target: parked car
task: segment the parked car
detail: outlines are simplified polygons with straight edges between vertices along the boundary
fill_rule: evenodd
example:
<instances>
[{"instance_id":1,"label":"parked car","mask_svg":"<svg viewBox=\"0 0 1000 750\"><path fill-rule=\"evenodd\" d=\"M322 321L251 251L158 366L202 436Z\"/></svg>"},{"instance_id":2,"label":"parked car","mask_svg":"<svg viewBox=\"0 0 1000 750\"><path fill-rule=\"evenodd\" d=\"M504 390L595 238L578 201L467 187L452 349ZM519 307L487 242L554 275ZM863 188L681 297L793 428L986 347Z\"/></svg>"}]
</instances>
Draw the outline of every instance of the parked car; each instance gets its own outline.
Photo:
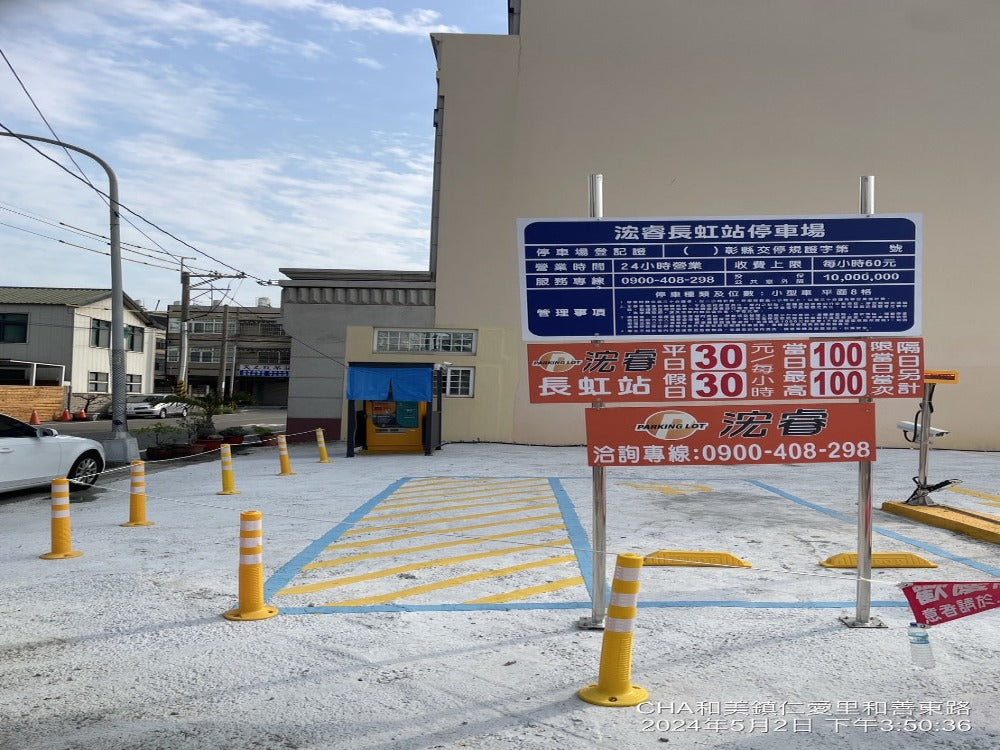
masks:
<instances>
[{"instance_id":1,"label":"parked car","mask_svg":"<svg viewBox=\"0 0 1000 750\"><path fill-rule=\"evenodd\" d=\"M0 414L0 491L9 491L49 484L53 478L65 477L70 480L70 491L84 489L93 485L105 467L106 459L102 443L84 438L59 434L55 429L30 425L5 414Z\"/></svg>"},{"instance_id":2,"label":"parked car","mask_svg":"<svg viewBox=\"0 0 1000 750\"><path fill-rule=\"evenodd\" d=\"M187 404L174 400L175 396L171 394L128 394L126 401L126 417L141 417L164 418L168 416L186 416L188 411Z\"/></svg>"}]
</instances>

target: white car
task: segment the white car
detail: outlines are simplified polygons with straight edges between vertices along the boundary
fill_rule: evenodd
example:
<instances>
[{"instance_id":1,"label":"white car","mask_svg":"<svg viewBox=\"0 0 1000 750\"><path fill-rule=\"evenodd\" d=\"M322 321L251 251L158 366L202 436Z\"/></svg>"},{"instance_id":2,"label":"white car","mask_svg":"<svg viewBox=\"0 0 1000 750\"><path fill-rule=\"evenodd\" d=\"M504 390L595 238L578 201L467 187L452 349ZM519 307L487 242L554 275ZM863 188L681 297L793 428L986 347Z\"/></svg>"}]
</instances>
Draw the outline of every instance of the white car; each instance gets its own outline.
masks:
<instances>
[{"instance_id":1,"label":"white car","mask_svg":"<svg viewBox=\"0 0 1000 750\"><path fill-rule=\"evenodd\" d=\"M188 405L171 399L175 398L170 394L128 394L126 401L126 418L133 418L146 417L163 418L176 415L183 417L187 415Z\"/></svg>"},{"instance_id":2,"label":"white car","mask_svg":"<svg viewBox=\"0 0 1000 750\"><path fill-rule=\"evenodd\" d=\"M52 428L34 426L0 413L0 492L4 492L49 484L52 479L64 477L70 480L70 491L85 489L93 485L104 469L106 461L103 446L99 442L85 438L62 435Z\"/></svg>"}]
</instances>

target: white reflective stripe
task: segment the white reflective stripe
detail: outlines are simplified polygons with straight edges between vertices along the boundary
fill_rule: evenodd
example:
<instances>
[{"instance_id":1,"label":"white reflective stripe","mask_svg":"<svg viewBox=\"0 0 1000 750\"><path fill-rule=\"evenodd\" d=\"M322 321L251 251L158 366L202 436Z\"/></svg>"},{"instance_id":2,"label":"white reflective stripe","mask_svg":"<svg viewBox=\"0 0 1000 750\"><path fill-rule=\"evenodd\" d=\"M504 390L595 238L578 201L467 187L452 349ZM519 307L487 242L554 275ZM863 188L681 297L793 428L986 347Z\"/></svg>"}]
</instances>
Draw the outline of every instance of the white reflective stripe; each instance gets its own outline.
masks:
<instances>
[{"instance_id":1,"label":"white reflective stripe","mask_svg":"<svg viewBox=\"0 0 1000 750\"><path fill-rule=\"evenodd\" d=\"M618 566L616 569L614 577L617 580L633 582L631 581L638 581L640 576L641 568L628 568Z\"/></svg>"},{"instance_id":2,"label":"white reflective stripe","mask_svg":"<svg viewBox=\"0 0 1000 750\"><path fill-rule=\"evenodd\" d=\"M633 631L634 619L624 619L607 617L605 621L605 630L613 632L628 633Z\"/></svg>"},{"instance_id":3,"label":"white reflective stripe","mask_svg":"<svg viewBox=\"0 0 1000 750\"><path fill-rule=\"evenodd\" d=\"M246 520L241 522L241 530L245 531L256 530L262 530L262 520Z\"/></svg>"},{"instance_id":4,"label":"white reflective stripe","mask_svg":"<svg viewBox=\"0 0 1000 750\"><path fill-rule=\"evenodd\" d=\"M638 598L638 594L629 594L611 591L611 594L609 604L614 606L627 607L637 607Z\"/></svg>"},{"instance_id":5,"label":"white reflective stripe","mask_svg":"<svg viewBox=\"0 0 1000 750\"><path fill-rule=\"evenodd\" d=\"M259 537L243 538L240 539L240 547L253 547L262 546L262 537L257 536Z\"/></svg>"},{"instance_id":6,"label":"white reflective stripe","mask_svg":"<svg viewBox=\"0 0 1000 750\"><path fill-rule=\"evenodd\" d=\"M59 510L53 509L51 515L52 518L57 518L70 517L70 510Z\"/></svg>"},{"instance_id":7,"label":"white reflective stripe","mask_svg":"<svg viewBox=\"0 0 1000 750\"><path fill-rule=\"evenodd\" d=\"M240 565L247 565L258 564L262 563L263 554L256 554L252 555L248 554L241 554L240 559Z\"/></svg>"}]
</instances>

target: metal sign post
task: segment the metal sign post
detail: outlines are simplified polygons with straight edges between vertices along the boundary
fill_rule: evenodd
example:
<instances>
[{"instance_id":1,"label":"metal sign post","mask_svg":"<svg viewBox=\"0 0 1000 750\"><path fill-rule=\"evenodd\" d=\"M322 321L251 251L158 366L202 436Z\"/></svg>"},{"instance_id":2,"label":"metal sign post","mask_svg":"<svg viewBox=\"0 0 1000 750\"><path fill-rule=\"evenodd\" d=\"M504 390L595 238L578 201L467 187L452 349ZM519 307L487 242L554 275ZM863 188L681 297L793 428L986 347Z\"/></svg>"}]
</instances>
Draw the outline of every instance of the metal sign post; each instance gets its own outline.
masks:
<instances>
[{"instance_id":1,"label":"metal sign post","mask_svg":"<svg viewBox=\"0 0 1000 750\"><path fill-rule=\"evenodd\" d=\"M606 496L606 475L604 466L593 466L592 471L592 502L593 508L592 541L592 613L590 617L581 617L578 622L578 627L584 629L603 630L605 626L606 604L606 522L607 515ZM589 186L590 217L598 219L603 218L603 176L599 174L591 174ZM603 408L603 401L599 400L592 403L592 408Z\"/></svg>"},{"instance_id":2,"label":"metal sign post","mask_svg":"<svg viewBox=\"0 0 1000 750\"><path fill-rule=\"evenodd\" d=\"M856 610L855 617L845 616L840 618L845 625L854 628L882 628L887 627L880 619L871 617L872 527L873 498L872 493L872 461L859 461L858 466L858 509L857 554ZM860 214L867 216L874 214L874 176L862 176L860 184L861 201ZM872 403L871 397L860 398L860 403Z\"/></svg>"}]
</instances>

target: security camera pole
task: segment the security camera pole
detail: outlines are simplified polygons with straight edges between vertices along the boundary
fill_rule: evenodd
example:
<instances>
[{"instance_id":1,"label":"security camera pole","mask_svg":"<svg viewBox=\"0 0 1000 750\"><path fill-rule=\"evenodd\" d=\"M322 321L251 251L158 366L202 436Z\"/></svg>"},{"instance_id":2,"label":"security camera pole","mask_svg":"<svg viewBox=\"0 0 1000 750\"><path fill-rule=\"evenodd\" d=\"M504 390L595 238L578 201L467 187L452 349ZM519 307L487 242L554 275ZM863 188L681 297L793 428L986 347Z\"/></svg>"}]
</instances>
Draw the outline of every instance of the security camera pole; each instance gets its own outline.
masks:
<instances>
[{"instance_id":1,"label":"security camera pole","mask_svg":"<svg viewBox=\"0 0 1000 750\"><path fill-rule=\"evenodd\" d=\"M112 295L111 346L111 404L112 432L110 440L103 441L109 463L126 463L139 458L137 441L129 435L126 420L126 364L124 342L124 321L120 242L119 200L117 179L109 164L91 152L55 139L9 132L0 132L0 136L14 137L23 141L37 141L54 145L80 153L96 161L105 171L109 179L110 241Z\"/></svg>"}]
</instances>

